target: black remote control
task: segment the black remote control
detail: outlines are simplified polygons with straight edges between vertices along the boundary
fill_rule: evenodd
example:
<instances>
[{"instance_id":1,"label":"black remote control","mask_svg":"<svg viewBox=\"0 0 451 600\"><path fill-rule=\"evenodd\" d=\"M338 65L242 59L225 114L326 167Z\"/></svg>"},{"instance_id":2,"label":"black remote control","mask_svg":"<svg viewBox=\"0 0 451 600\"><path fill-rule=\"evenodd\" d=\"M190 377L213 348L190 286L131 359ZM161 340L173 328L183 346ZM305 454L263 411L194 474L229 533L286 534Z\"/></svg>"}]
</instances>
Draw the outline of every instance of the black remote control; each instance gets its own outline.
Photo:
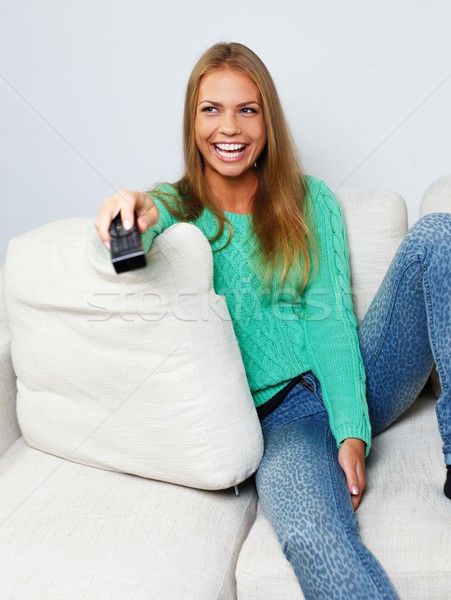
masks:
<instances>
[{"instance_id":1,"label":"black remote control","mask_svg":"<svg viewBox=\"0 0 451 600\"><path fill-rule=\"evenodd\" d=\"M124 229L122 225L120 213L114 218L110 226L109 230L111 237L111 254L112 262L116 272L120 273L144 267L146 266L146 259L142 244L141 237L136 224L138 215L135 210L135 221L133 227L128 230Z\"/></svg>"}]
</instances>

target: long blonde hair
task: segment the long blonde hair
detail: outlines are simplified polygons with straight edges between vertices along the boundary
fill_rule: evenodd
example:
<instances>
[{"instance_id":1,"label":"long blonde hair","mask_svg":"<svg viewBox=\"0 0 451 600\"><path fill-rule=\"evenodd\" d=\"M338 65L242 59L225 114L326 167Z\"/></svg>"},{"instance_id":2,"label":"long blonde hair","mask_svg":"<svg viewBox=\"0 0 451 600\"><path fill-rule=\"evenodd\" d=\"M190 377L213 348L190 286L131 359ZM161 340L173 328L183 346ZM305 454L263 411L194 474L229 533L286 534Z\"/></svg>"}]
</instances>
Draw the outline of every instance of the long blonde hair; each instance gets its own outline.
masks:
<instances>
[{"instance_id":1,"label":"long blonde hair","mask_svg":"<svg viewBox=\"0 0 451 600\"><path fill-rule=\"evenodd\" d=\"M199 217L205 207L215 214L218 221L218 233L209 242L214 242L222 236L225 224L229 226L229 243L233 234L233 228L223 212L215 204L208 190L203 172L203 162L195 141L195 122L197 98L202 77L211 71L228 68L244 73L254 81L261 94L267 133L266 145L257 161L258 190L253 207L252 223L260 248L264 266L264 280L266 286L278 274L278 285L282 286L287 279L288 274L295 276L296 299L307 284L314 260L314 243L313 226L306 201L307 187L297 152L286 122L275 85L265 65L253 51L240 43L219 43L214 45L203 54L194 67L187 85L184 109L183 142L185 165L182 178L174 184L179 194L179 198L169 198L167 194L156 194L172 214L182 220L192 220Z\"/></svg>"}]
</instances>

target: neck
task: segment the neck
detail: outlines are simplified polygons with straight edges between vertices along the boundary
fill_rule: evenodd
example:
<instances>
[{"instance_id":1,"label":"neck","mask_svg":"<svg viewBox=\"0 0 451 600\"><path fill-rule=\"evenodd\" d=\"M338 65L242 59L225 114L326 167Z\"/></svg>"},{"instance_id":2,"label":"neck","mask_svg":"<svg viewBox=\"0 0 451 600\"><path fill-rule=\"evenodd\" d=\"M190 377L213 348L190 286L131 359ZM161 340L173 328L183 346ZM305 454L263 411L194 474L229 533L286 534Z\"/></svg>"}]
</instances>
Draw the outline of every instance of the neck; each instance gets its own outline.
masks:
<instances>
[{"instance_id":1,"label":"neck","mask_svg":"<svg viewBox=\"0 0 451 600\"><path fill-rule=\"evenodd\" d=\"M250 172L239 178L227 178L220 175L215 172L207 171L205 173L206 183L213 196L216 205L222 210L236 213L245 214L252 212L253 204L258 186L258 178L254 172Z\"/></svg>"}]
</instances>

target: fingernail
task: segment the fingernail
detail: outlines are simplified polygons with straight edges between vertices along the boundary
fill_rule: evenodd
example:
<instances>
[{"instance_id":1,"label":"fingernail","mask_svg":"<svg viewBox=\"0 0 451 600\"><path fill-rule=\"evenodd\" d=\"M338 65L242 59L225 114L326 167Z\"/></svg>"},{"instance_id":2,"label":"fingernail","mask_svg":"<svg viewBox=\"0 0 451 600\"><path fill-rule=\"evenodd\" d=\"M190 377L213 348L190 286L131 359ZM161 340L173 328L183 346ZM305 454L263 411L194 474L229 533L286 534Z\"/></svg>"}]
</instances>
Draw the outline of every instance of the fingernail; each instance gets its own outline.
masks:
<instances>
[{"instance_id":1,"label":"fingernail","mask_svg":"<svg viewBox=\"0 0 451 600\"><path fill-rule=\"evenodd\" d=\"M359 488L356 486L352 486L351 491L352 495L358 495L359 493Z\"/></svg>"},{"instance_id":2,"label":"fingernail","mask_svg":"<svg viewBox=\"0 0 451 600\"><path fill-rule=\"evenodd\" d=\"M130 220L126 219L124 222L124 227L127 231L128 230L131 228L131 224Z\"/></svg>"},{"instance_id":3,"label":"fingernail","mask_svg":"<svg viewBox=\"0 0 451 600\"><path fill-rule=\"evenodd\" d=\"M111 247L110 243L107 241L105 241L104 244L107 250L110 251Z\"/></svg>"}]
</instances>

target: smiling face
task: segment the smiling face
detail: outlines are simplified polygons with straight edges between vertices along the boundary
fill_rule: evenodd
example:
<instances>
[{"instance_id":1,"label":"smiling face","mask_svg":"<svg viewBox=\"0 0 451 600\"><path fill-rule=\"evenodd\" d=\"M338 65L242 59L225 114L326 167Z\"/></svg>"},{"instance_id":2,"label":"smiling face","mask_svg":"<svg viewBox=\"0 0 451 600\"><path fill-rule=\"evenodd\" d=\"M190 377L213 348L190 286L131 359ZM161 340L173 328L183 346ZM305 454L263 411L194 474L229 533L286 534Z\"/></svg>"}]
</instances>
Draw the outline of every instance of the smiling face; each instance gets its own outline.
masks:
<instances>
[{"instance_id":1,"label":"smiling face","mask_svg":"<svg viewBox=\"0 0 451 600\"><path fill-rule=\"evenodd\" d=\"M250 178L255 178L254 165L266 143L266 128L261 95L257 86L251 78L245 74L228 68L223 68L207 73L201 80L196 106L195 129L195 139L197 147L204 160L204 174L208 182L213 184L220 179L246 180Z\"/></svg>"}]
</instances>

